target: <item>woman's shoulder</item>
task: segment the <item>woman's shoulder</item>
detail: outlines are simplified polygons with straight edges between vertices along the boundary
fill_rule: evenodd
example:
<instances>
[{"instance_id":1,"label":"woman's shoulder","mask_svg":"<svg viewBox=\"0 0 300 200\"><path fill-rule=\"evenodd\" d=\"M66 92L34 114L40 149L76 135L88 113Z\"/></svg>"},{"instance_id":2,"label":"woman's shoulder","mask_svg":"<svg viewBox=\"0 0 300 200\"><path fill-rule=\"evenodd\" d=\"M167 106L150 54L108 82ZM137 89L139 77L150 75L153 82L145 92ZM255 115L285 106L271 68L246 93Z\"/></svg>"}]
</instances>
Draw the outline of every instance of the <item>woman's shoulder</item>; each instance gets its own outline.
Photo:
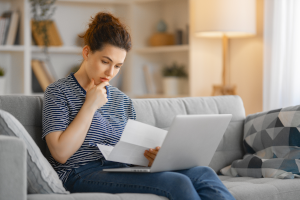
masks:
<instances>
[{"instance_id":1,"label":"woman's shoulder","mask_svg":"<svg viewBox=\"0 0 300 200\"><path fill-rule=\"evenodd\" d=\"M50 84L46 89L45 93L49 93L49 92L53 93L56 92L63 93L64 91L69 89L70 87L70 78L69 76L59 79L56 81Z\"/></svg>"},{"instance_id":2,"label":"woman's shoulder","mask_svg":"<svg viewBox=\"0 0 300 200\"><path fill-rule=\"evenodd\" d=\"M111 85L108 86L108 87L110 95L117 99L122 98L122 99L131 100L126 94L116 87L115 87Z\"/></svg>"}]
</instances>

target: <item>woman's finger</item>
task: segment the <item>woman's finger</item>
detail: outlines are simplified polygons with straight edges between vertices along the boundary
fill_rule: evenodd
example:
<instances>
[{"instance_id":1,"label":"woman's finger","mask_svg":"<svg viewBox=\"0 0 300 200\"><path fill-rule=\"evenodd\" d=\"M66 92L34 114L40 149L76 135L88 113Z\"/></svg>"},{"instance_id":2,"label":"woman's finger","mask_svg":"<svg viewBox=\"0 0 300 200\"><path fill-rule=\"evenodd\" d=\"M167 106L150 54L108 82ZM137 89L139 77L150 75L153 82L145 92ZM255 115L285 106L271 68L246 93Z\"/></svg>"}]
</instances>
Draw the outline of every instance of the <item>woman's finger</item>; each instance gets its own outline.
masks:
<instances>
[{"instance_id":1,"label":"woman's finger","mask_svg":"<svg viewBox=\"0 0 300 200\"><path fill-rule=\"evenodd\" d=\"M151 167L154 160L150 157L145 154L144 154L147 159L148 159L149 163L148 162L148 167Z\"/></svg>"},{"instance_id":2,"label":"woman's finger","mask_svg":"<svg viewBox=\"0 0 300 200\"><path fill-rule=\"evenodd\" d=\"M158 152L158 150L152 149L151 149L148 151L152 154L156 155Z\"/></svg>"},{"instance_id":3,"label":"woman's finger","mask_svg":"<svg viewBox=\"0 0 300 200\"><path fill-rule=\"evenodd\" d=\"M152 158L145 153L144 155L148 160L149 162L153 162L153 158Z\"/></svg>"},{"instance_id":4,"label":"woman's finger","mask_svg":"<svg viewBox=\"0 0 300 200\"><path fill-rule=\"evenodd\" d=\"M156 155L157 154L153 154L148 151L146 151L146 155L152 158L153 159L155 159Z\"/></svg>"}]
</instances>

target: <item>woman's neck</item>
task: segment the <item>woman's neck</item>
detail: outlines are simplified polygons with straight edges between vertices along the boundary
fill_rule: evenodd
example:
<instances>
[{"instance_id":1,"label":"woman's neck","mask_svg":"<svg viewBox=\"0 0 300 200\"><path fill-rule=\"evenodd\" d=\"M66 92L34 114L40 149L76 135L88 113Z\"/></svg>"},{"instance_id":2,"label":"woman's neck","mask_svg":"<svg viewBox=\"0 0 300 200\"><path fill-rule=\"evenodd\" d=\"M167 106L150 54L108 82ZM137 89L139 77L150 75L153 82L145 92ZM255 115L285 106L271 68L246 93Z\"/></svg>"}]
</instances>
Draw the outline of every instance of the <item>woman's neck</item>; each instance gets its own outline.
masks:
<instances>
[{"instance_id":1,"label":"woman's neck","mask_svg":"<svg viewBox=\"0 0 300 200\"><path fill-rule=\"evenodd\" d=\"M87 91L87 87L91 81L88 76L85 69L85 62L83 62L79 69L74 75L76 79L81 86L85 91Z\"/></svg>"}]
</instances>

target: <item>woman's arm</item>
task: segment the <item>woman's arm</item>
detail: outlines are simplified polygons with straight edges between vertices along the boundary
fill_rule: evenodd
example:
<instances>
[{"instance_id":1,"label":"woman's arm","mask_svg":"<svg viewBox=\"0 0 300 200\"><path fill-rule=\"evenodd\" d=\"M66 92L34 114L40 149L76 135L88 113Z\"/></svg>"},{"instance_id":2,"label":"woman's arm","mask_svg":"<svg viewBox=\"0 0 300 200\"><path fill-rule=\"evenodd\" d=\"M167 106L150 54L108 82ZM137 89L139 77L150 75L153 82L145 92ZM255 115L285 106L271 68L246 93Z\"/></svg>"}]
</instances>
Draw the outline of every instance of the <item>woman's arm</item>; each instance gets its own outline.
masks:
<instances>
[{"instance_id":1,"label":"woman's arm","mask_svg":"<svg viewBox=\"0 0 300 200\"><path fill-rule=\"evenodd\" d=\"M104 82L96 86L94 85L94 81L92 81L91 86L86 95L86 99L83 105L77 115L74 119L64 131L58 131L49 133L45 138L49 149L52 156L57 162L64 164L81 146L84 141L92 121L94 114L98 108L104 105L107 101L107 97L106 92L105 85L109 85L108 82Z\"/></svg>"}]
</instances>

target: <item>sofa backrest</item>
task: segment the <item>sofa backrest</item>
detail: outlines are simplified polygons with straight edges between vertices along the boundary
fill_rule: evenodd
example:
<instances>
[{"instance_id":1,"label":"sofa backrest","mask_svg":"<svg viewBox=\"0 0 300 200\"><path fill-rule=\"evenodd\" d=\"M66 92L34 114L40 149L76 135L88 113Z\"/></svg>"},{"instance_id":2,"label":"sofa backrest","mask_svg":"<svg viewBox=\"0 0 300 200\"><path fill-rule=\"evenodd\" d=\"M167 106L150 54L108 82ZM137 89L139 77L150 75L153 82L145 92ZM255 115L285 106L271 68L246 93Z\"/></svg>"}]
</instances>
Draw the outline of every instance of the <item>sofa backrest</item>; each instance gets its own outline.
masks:
<instances>
[{"instance_id":1,"label":"sofa backrest","mask_svg":"<svg viewBox=\"0 0 300 200\"><path fill-rule=\"evenodd\" d=\"M171 124L174 117L179 114L187 115L192 114L232 114L233 116L229 125L214 155L210 165L215 171L218 171L225 166L230 165L232 161L241 158L244 153L242 145L243 133L243 128L245 117L245 112L242 100L239 96L217 96L215 97L194 97L176 98L154 99L132 99L137 116L136 120L148 124L155 126L159 128L168 129ZM49 151L47 147L46 142L41 139L42 133L42 114L43 98L39 96L27 96L5 95L0 97L0 109L4 110L10 113L14 116L21 122L37 144L45 156L49 156Z\"/></svg>"}]
</instances>

